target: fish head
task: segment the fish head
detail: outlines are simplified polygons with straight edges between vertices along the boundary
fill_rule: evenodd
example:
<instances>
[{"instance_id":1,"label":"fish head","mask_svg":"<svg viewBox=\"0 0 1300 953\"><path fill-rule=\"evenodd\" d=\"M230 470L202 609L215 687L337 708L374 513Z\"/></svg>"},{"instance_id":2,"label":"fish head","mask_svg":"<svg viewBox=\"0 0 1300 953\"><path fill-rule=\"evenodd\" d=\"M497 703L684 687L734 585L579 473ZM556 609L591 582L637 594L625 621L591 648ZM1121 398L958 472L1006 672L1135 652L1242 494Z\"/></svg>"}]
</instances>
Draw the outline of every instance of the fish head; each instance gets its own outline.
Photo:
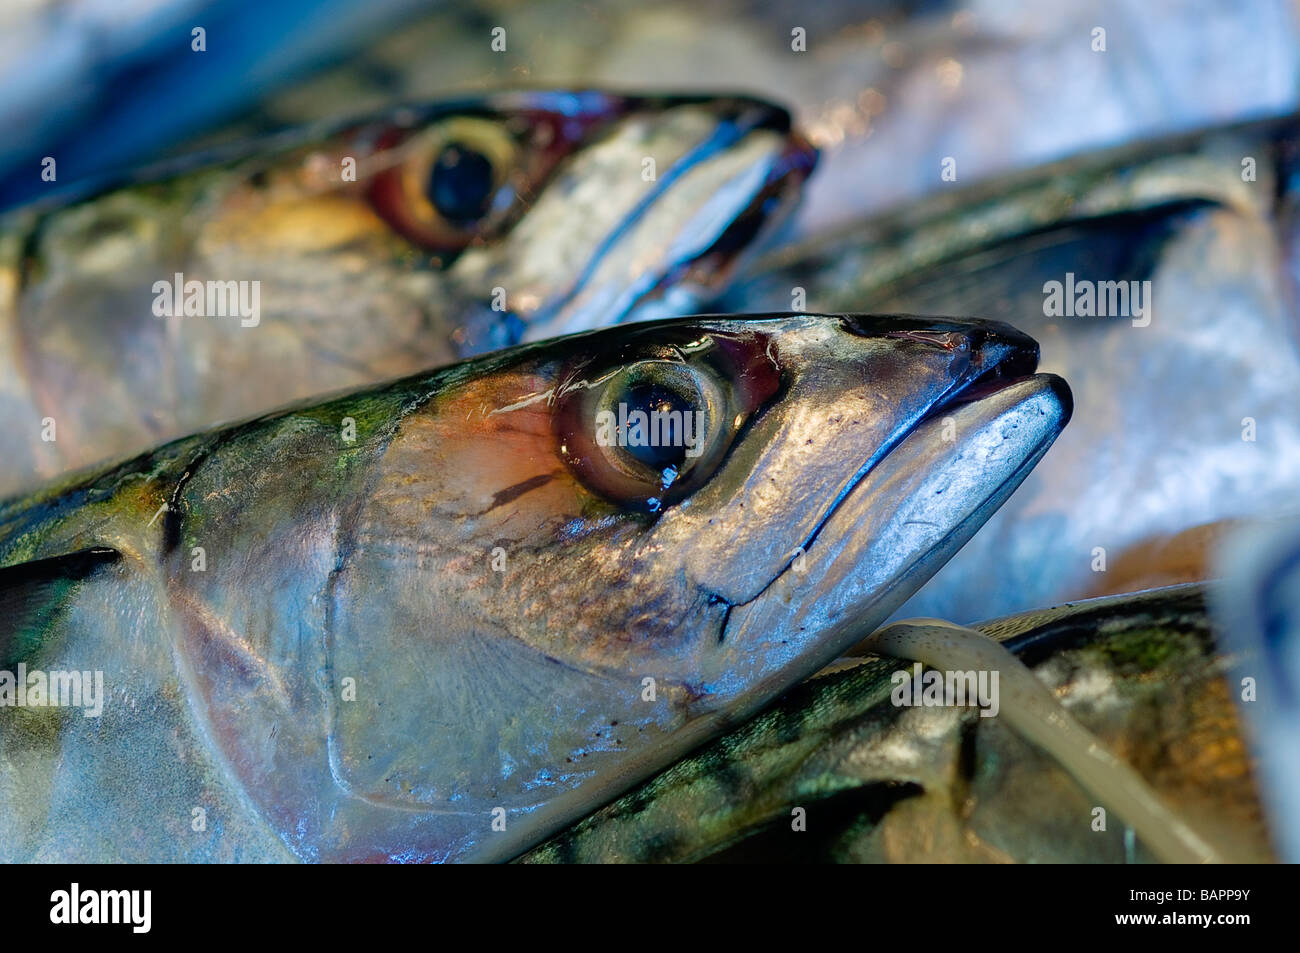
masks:
<instances>
[{"instance_id":1,"label":"fish head","mask_svg":"<svg viewBox=\"0 0 1300 953\"><path fill-rule=\"evenodd\" d=\"M535 170L513 183L507 178L494 200L500 207L498 219L487 218L447 267L451 292L468 304L454 340L459 355L466 356L524 341L535 341L617 323L689 314L701 299L717 290L755 238L789 213L815 164L817 151L793 129L786 109L759 99L729 95L619 95L595 92L550 92L503 95L489 98L503 130L514 124L532 136ZM423 186L418 174L403 196Z\"/></svg>"},{"instance_id":2,"label":"fish head","mask_svg":"<svg viewBox=\"0 0 1300 953\"><path fill-rule=\"evenodd\" d=\"M626 95L597 91L508 91L405 108L319 136L307 147L251 165L243 186L229 193L211 231L215 239L237 231L242 252L260 247L263 264L290 259L289 288L303 268L285 248L302 242L318 264L325 254L348 279L334 293L356 295L347 285L411 284L399 298L412 311L422 288L441 315L441 344L454 358L471 356L506 346L633 320L689 314L695 301L719 288L742 252L792 208L816 162L817 151L792 128L788 110L759 99L735 95ZM370 275L355 274L363 261ZM399 321L376 313L374 321Z\"/></svg>"},{"instance_id":3,"label":"fish head","mask_svg":"<svg viewBox=\"0 0 1300 953\"><path fill-rule=\"evenodd\" d=\"M1039 351L1034 341L1007 325L900 316L800 316L671 323L618 335L616 348L603 354L597 338L580 338L578 356L546 378L546 401L562 469L548 470L566 491L562 536L517 541L562 555L535 577L559 597L588 588L605 594L599 612L584 604L565 625L549 629L558 658L580 649L586 663L620 654L661 670L672 655L671 678L697 710L728 707L745 695L766 694L773 680L797 678L835 656L852 633L873 627L952 555L1020 483L1069 419L1069 387L1052 375L1033 376ZM530 472L493 492L509 495L542 475ZM533 526L550 534L555 514L544 509L533 514ZM543 503L520 496L516 508Z\"/></svg>"},{"instance_id":4,"label":"fish head","mask_svg":"<svg viewBox=\"0 0 1300 953\"><path fill-rule=\"evenodd\" d=\"M335 706L331 731L333 781L348 792L349 810L376 809L347 828L374 830L366 848L391 858L419 843L438 856L509 857L555 824L570 820L819 668L881 620L970 536L1044 452L1068 417L1068 390L1058 378L1033 375L1038 349L1007 325L903 317L789 315L748 319L698 318L610 329L503 352L444 371L431 395L404 415L366 471L366 492L348 510L343 557L329 563L328 672L364 673L383 703ZM510 836L487 834L488 815L499 807ZM445 826L435 836L418 829L423 811ZM342 398L336 412L365 419ZM200 481L187 492L213 497ZM312 520L293 519L295 536Z\"/></svg>"}]
</instances>

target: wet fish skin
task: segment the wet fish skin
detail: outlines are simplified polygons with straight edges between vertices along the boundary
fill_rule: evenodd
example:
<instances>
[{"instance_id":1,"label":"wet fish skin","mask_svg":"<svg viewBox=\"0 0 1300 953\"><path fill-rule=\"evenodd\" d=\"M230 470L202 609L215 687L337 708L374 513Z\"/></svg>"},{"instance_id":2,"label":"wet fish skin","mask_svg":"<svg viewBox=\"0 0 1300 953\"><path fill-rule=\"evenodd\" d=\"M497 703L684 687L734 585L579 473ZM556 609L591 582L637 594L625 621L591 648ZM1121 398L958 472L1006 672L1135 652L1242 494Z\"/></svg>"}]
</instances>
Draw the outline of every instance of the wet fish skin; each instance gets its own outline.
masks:
<instances>
[{"instance_id":1,"label":"wet fish skin","mask_svg":"<svg viewBox=\"0 0 1300 953\"><path fill-rule=\"evenodd\" d=\"M482 95L390 111L370 121L329 123L140 173L141 182L14 212L0 223L0 410L17 425L5 430L0 495L69 469L142 451L162 441L305 397L391 379L497 347L647 316L689 313L691 297L721 278L764 222L789 208L815 158L780 107L736 96L637 96L588 91L537 91ZM490 158L495 178L489 213L463 224L439 212L426 191L434 161L458 143ZM173 316L176 284L238 282L246 314ZM646 157L655 159L657 178L642 178ZM344 179L348 159L355 160L355 182Z\"/></svg>"},{"instance_id":2,"label":"wet fish skin","mask_svg":"<svg viewBox=\"0 0 1300 953\"><path fill-rule=\"evenodd\" d=\"M11 608L0 636L7 667L103 671L108 698L99 720L63 708L0 708L0 841L8 859L485 860L510 858L734 722L837 655L864 622L879 622L1011 492L1068 419L1068 391L1059 379L1034 374L1034 342L1001 324L911 318L787 315L744 320L716 317L631 326L529 346L184 439L117 467L87 474L0 507L0 597ZM592 412L636 375L695 374L711 431L694 470L633 497L592 436ZM945 440L934 414L978 384L984 396L954 408L957 439ZM190 828L195 808L206 811L205 831ZM505 831L493 830L493 809L504 810Z\"/></svg>"},{"instance_id":3,"label":"wet fish skin","mask_svg":"<svg viewBox=\"0 0 1300 953\"><path fill-rule=\"evenodd\" d=\"M803 288L808 307L834 309L849 299L872 309L943 313L955 305L1012 323L1035 336L1043 346L1044 368L1069 379L1077 400L1075 422L1050 458L957 557L901 613L967 622L1119 589L1110 578L1132 550L1197 527L1296 512L1294 487L1300 479L1300 418L1293 403L1300 381L1294 302L1294 211L1295 121L1235 125L1078 158L1011 179L971 186L762 259L723 296L723 308L773 307ZM1148 316L1046 316L1046 284L1071 274L1082 281L1150 282ZM1174 582L1205 579L1210 571L1203 558L1183 558ZM1253 180L1244 177L1246 158L1252 159ZM1107 572L1096 571L1103 550ZM1247 421L1259 432L1249 440Z\"/></svg>"},{"instance_id":4,"label":"wet fish skin","mask_svg":"<svg viewBox=\"0 0 1300 953\"><path fill-rule=\"evenodd\" d=\"M980 718L973 709L895 707L891 674L911 667L895 660L846 657L795 689L766 711L520 858L527 863L584 862L1151 862L1142 843L1128 844L1124 827L1112 814L1106 831L1092 830L1094 802L1059 765L1007 728L999 717ZM1246 861L1272 859L1271 834L1259 801L1255 763L1233 705L1230 674L1240 657L1222 651L1202 586L1183 585L1025 613L975 626L1012 649L1060 698L1068 710L1139 771L1181 814ZM803 831L792 829L795 807L805 810Z\"/></svg>"}]
</instances>

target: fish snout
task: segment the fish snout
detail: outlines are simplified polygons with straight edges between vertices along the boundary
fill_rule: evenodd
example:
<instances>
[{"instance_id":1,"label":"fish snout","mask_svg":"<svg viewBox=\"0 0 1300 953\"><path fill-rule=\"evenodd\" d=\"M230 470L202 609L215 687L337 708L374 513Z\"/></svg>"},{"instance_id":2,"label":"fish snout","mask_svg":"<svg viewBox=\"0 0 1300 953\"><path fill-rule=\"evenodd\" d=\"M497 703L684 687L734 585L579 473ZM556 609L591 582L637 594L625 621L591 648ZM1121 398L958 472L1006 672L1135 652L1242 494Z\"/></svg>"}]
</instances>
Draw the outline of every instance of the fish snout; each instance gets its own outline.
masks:
<instances>
[{"instance_id":1,"label":"fish snout","mask_svg":"<svg viewBox=\"0 0 1300 953\"><path fill-rule=\"evenodd\" d=\"M801 183L814 170L819 157L819 150L794 125L790 111L781 105L750 97L736 97L732 99L714 100L715 112L720 124L730 125L741 134L757 131L774 133L783 138L784 145L777 154L777 161L773 163L769 183L795 176Z\"/></svg>"},{"instance_id":2,"label":"fish snout","mask_svg":"<svg viewBox=\"0 0 1300 953\"><path fill-rule=\"evenodd\" d=\"M878 315L846 314L840 316L845 331L862 337L907 340L953 350L964 348L970 353L976 366L988 371L996 369L1004 376L1023 376L1035 372L1040 356L1038 341L1006 322L983 319L955 319L915 315Z\"/></svg>"},{"instance_id":3,"label":"fish snout","mask_svg":"<svg viewBox=\"0 0 1300 953\"><path fill-rule=\"evenodd\" d=\"M1037 341L1022 331L1004 322L981 319L953 319L905 315L843 315L844 328L855 335L917 345L950 354L951 384L941 392L934 393L931 405L921 419L928 419L962 404L972 402L1034 374L1040 360L1040 349ZM1067 387L1062 398L1068 407L1073 407Z\"/></svg>"},{"instance_id":4,"label":"fish snout","mask_svg":"<svg viewBox=\"0 0 1300 953\"><path fill-rule=\"evenodd\" d=\"M818 149L794 127L790 112L781 106L753 98L717 101L718 135L729 141L726 148L737 148L747 140L766 144L765 153L754 148L754 168L762 174L748 176L748 203L737 204L731 214L733 219L717 236L710 247L690 262L689 277L701 290L719 292L741 255L754 244L762 233L770 233L792 212L801 197L803 186L816 167L820 154Z\"/></svg>"}]
</instances>

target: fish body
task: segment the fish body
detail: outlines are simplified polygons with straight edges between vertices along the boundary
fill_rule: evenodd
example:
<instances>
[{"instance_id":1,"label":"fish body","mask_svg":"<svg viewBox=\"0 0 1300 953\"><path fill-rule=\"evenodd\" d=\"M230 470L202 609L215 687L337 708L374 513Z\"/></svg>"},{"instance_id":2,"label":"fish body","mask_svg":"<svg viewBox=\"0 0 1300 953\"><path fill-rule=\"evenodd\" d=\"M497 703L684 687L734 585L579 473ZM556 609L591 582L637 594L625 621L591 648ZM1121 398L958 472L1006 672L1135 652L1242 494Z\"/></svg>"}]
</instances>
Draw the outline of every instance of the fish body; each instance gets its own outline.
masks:
<instances>
[{"instance_id":1,"label":"fish body","mask_svg":"<svg viewBox=\"0 0 1300 953\"><path fill-rule=\"evenodd\" d=\"M1003 324L901 317L786 315L745 319L707 317L620 327L527 346L182 439L120 465L79 475L0 506L0 849L7 860L492 860L513 857L750 713L845 650L863 626L878 623L960 546L1041 457L1070 415L1063 381L1035 373L1035 343ZM103 690L83 709L16 699L19 665L30 683L77 671ZM666 432L679 436L648 441L633 413L686 413Z\"/></svg>"},{"instance_id":2,"label":"fish body","mask_svg":"<svg viewBox=\"0 0 1300 953\"><path fill-rule=\"evenodd\" d=\"M1060 765L1008 727L998 712L983 718L980 708L930 704L904 690L915 684L912 664L854 653L788 693L774 706L527 854L524 862L1082 862L1115 863L1152 862L1152 855L1113 812L1107 815ZM1137 594L1102 598L981 623L975 627L1013 651L1060 700L1066 710L1141 774L1164 801L1238 860L1271 860L1273 832L1261 809L1256 762L1234 707L1232 670L1247 657L1224 651L1201 586L1183 585Z\"/></svg>"},{"instance_id":3,"label":"fish body","mask_svg":"<svg viewBox=\"0 0 1300 953\"><path fill-rule=\"evenodd\" d=\"M1218 524L1297 512L1294 487L1300 483L1300 352L1296 333L1294 243L1295 122L1289 121L1229 127L1074 159L1014 178L961 189L826 237L767 255L723 296L725 308L774 307L797 290L810 308L833 310L849 300L873 309L940 314L956 306L1021 326L1042 343L1045 367L1071 381L1079 409L1069 433L1016 496L901 613L965 622L1132 588L1129 552L1151 553L1157 540L1200 541L1199 553L1182 552L1167 572L1146 574L1168 583L1208 578L1206 554Z\"/></svg>"},{"instance_id":4,"label":"fish body","mask_svg":"<svg viewBox=\"0 0 1300 953\"><path fill-rule=\"evenodd\" d=\"M303 398L398 377L494 348L643 317L688 313L692 295L718 280L768 219L787 210L814 161L814 152L790 131L788 114L777 106L733 96L636 97L586 91L496 93L392 110L368 121L328 123L165 164L115 188L104 181L11 213L0 222L0 410L17 425L5 430L0 494L80 466L143 451L161 442Z\"/></svg>"}]
</instances>

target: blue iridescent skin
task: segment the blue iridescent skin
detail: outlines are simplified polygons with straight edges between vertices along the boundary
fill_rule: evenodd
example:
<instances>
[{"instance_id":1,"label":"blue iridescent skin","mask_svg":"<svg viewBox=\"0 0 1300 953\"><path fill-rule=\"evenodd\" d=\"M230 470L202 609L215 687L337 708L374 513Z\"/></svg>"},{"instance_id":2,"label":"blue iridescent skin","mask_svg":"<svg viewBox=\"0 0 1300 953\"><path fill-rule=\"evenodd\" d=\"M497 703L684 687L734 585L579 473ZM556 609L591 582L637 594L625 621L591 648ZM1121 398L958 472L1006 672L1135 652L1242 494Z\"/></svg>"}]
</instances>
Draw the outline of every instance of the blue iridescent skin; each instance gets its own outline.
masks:
<instances>
[{"instance_id":1,"label":"blue iridescent skin","mask_svg":"<svg viewBox=\"0 0 1300 953\"><path fill-rule=\"evenodd\" d=\"M121 466L80 476L0 508L0 597L12 608L0 633L5 669L103 671L106 704L97 719L68 708L0 708L0 843L6 860L506 860L654 772L832 660L915 591L1009 495L1055 439L1070 414L1069 390L1059 378L1035 374L1037 345L1005 324L905 317L781 315L742 319L704 317L615 328L523 347L175 442ZM706 422L702 443L666 487L637 454L597 438L596 416L647 381L670 388Z\"/></svg>"}]
</instances>

